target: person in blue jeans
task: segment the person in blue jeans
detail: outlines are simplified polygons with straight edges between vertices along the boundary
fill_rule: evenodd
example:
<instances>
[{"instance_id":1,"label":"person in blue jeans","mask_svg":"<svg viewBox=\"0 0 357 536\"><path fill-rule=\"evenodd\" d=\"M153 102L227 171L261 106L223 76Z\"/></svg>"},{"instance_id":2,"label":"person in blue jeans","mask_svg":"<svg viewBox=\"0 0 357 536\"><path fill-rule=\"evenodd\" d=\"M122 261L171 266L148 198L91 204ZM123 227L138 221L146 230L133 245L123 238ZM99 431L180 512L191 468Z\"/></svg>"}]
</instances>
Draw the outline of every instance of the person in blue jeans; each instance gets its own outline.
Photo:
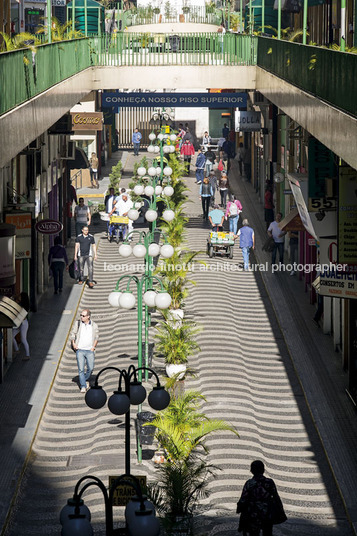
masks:
<instances>
[{"instance_id":1,"label":"person in blue jeans","mask_svg":"<svg viewBox=\"0 0 357 536\"><path fill-rule=\"evenodd\" d=\"M142 135L136 127L132 135L132 141L134 148L134 155L136 156L140 155L139 154L140 143L142 138Z\"/></svg>"},{"instance_id":2,"label":"person in blue jeans","mask_svg":"<svg viewBox=\"0 0 357 536\"><path fill-rule=\"evenodd\" d=\"M282 264L284 261L284 247L286 231L282 231L280 228L280 223L282 219L282 215L279 211L276 215L275 220L271 222L267 230L268 235L274 239L274 248L272 252L272 264L275 264L277 251L279 252L279 262Z\"/></svg>"},{"instance_id":3,"label":"person in blue jeans","mask_svg":"<svg viewBox=\"0 0 357 536\"><path fill-rule=\"evenodd\" d=\"M206 159L204 154L203 154L201 149L198 149L198 151L196 161L196 183L200 185L203 181L204 177L204 170L206 162Z\"/></svg>"},{"instance_id":4,"label":"person in blue jeans","mask_svg":"<svg viewBox=\"0 0 357 536\"><path fill-rule=\"evenodd\" d=\"M238 233L239 241L239 245L242 250L244 266L244 270L247 271L249 270L249 259L250 249L255 249L255 237L253 229L249 225L248 219L244 219L242 223L243 227L239 229Z\"/></svg>"},{"instance_id":5,"label":"person in blue jeans","mask_svg":"<svg viewBox=\"0 0 357 536\"><path fill-rule=\"evenodd\" d=\"M211 198L213 194L213 191L208 178L206 178L208 177L204 178L203 182L200 186L200 197L202 205L203 215L204 220L208 222L208 210L209 212Z\"/></svg>"},{"instance_id":6,"label":"person in blue jeans","mask_svg":"<svg viewBox=\"0 0 357 536\"><path fill-rule=\"evenodd\" d=\"M95 356L95 350L98 343L99 335L99 330L97 324L91 320L91 311L88 309L84 309L80 314L80 319L75 323L70 336L72 347L76 352L79 380L79 384L81 393L85 393L89 387L89 379L94 368Z\"/></svg>"}]
</instances>

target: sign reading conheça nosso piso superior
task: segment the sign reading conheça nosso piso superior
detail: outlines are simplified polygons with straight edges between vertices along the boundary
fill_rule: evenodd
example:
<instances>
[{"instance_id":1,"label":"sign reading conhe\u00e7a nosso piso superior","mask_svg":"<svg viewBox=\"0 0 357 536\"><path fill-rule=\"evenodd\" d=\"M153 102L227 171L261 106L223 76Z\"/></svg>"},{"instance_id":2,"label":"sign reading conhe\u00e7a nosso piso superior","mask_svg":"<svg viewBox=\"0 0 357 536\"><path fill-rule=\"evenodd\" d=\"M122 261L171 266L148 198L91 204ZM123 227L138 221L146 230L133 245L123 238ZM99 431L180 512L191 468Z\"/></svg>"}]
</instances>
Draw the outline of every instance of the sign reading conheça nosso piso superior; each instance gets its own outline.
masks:
<instances>
[{"instance_id":1,"label":"sign reading conhe\u00e7a nosso piso superior","mask_svg":"<svg viewBox=\"0 0 357 536\"><path fill-rule=\"evenodd\" d=\"M117 108L124 107L196 107L223 108L245 108L247 105L247 94L242 92L240 93L149 93L131 92L133 93L119 92L102 92L102 107L113 107Z\"/></svg>"}]
</instances>

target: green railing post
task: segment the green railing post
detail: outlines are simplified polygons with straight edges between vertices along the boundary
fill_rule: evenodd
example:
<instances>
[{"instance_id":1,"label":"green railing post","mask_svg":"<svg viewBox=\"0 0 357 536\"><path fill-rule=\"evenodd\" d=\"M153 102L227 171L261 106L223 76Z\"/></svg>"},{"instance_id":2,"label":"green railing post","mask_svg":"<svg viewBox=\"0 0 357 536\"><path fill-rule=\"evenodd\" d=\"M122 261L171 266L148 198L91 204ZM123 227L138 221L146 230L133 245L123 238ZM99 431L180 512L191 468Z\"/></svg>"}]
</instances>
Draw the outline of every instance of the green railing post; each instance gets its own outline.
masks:
<instances>
[{"instance_id":1,"label":"green railing post","mask_svg":"<svg viewBox=\"0 0 357 536\"><path fill-rule=\"evenodd\" d=\"M88 31L87 18L87 0L84 0L84 15L85 31L85 37L89 36L88 35Z\"/></svg>"},{"instance_id":2,"label":"green railing post","mask_svg":"<svg viewBox=\"0 0 357 536\"><path fill-rule=\"evenodd\" d=\"M340 46L340 50L345 53L346 39L346 0L341 0L341 33Z\"/></svg>"},{"instance_id":3,"label":"green railing post","mask_svg":"<svg viewBox=\"0 0 357 536\"><path fill-rule=\"evenodd\" d=\"M51 0L47 0L47 9L46 7L47 15L47 23L48 39L48 43L52 43L52 7Z\"/></svg>"},{"instance_id":4,"label":"green railing post","mask_svg":"<svg viewBox=\"0 0 357 536\"><path fill-rule=\"evenodd\" d=\"M281 10L282 6L281 5L281 0L278 0L278 38L280 41L281 37Z\"/></svg>"},{"instance_id":5,"label":"green railing post","mask_svg":"<svg viewBox=\"0 0 357 536\"><path fill-rule=\"evenodd\" d=\"M261 30L263 34L265 31L265 0L262 0L262 30Z\"/></svg>"},{"instance_id":6,"label":"green railing post","mask_svg":"<svg viewBox=\"0 0 357 536\"><path fill-rule=\"evenodd\" d=\"M304 0L303 9L303 44L306 45L307 29L307 20L308 4L308 0Z\"/></svg>"},{"instance_id":7,"label":"green railing post","mask_svg":"<svg viewBox=\"0 0 357 536\"><path fill-rule=\"evenodd\" d=\"M75 0L73 0L72 3L72 30L74 33L75 29Z\"/></svg>"}]
</instances>

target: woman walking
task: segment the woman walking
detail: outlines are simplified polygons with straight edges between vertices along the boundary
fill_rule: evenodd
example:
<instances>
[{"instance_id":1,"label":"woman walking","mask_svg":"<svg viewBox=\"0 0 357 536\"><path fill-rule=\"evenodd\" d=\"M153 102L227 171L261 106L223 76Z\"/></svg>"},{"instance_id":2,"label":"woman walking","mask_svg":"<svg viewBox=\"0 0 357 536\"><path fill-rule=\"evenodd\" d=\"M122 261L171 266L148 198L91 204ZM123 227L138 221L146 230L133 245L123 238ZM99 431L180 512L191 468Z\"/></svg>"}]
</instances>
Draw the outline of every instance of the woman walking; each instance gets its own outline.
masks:
<instances>
[{"instance_id":1,"label":"woman walking","mask_svg":"<svg viewBox=\"0 0 357 536\"><path fill-rule=\"evenodd\" d=\"M13 344L15 353L19 353L19 347L17 343L16 338L17 334L20 333L21 341L24 347L25 351L25 357L23 357L23 360L30 360L30 352L29 345L27 341L27 334L29 326L27 316L26 317L18 328L13 328ZM30 303L28 294L25 292L21 292L21 294L15 297L15 301L24 309L28 312L30 308Z\"/></svg>"},{"instance_id":2,"label":"woman walking","mask_svg":"<svg viewBox=\"0 0 357 536\"><path fill-rule=\"evenodd\" d=\"M184 160L187 177L190 173L190 169L191 159L193 155L194 157L195 151L194 146L193 145L189 139L186 139L182 146L181 147L181 155L185 156L184 157Z\"/></svg>"},{"instance_id":3,"label":"woman walking","mask_svg":"<svg viewBox=\"0 0 357 536\"><path fill-rule=\"evenodd\" d=\"M58 290L61 294L63 287L63 275L64 269L68 270L68 259L65 247L61 243L61 239L57 236L54 240L54 245L50 249L48 257L48 263L53 275L54 287L54 294L58 294Z\"/></svg>"},{"instance_id":4,"label":"woman walking","mask_svg":"<svg viewBox=\"0 0 357 536\"><path fill-rule=\"evenodd\" d=\"M228 192L228 188L229 186L227 174L225 171L221 171L221 177L219 181L219 189L221 197L221 207L225 209L226 208L226 204Z\"/></svg>"},{"instance_id":5,"label":"woman walking","mask_svg":"<svg viewBox=\"0 0 357 536\"><path fill-rule=\"evenodd\" d=\"M240 201L234 196L233 197L233 201L228 201L225 216L226 221L228 218L229 226L229 231L234 233L234 235L237 235L237 231L239 218L239 215L242 211L242 206Z\"/></svg>"},{"instance_id":6,"label":"woman walking","mask_svg":"<svg viewBox=\"0 0 357 536\"><path fill-rule=\"evenodd\" d=\"M287 520L282 503L273 480L263 476L265 470L264 463L258 460L252 462L250 470L254 477L245 482L241 497L237 504L237 513L241 513L238 530L238 532L243 532L243 536L259 536L262 530L263 536L272 536L273 525L282 523Z\"/></svg>"},{"instance_id":7,"label":"woman walking","mask_svg":"<svg viewBox=\"0 0 357 536\"><path fill-rule=\"evenodd\" d=\"M200 198L202 203L203 217L205 221L208 221L208 213L209 211L211 198L213 194L212 186L210 184L209 178L205 177L200 187Z\"/></svg>"}]
</instances>

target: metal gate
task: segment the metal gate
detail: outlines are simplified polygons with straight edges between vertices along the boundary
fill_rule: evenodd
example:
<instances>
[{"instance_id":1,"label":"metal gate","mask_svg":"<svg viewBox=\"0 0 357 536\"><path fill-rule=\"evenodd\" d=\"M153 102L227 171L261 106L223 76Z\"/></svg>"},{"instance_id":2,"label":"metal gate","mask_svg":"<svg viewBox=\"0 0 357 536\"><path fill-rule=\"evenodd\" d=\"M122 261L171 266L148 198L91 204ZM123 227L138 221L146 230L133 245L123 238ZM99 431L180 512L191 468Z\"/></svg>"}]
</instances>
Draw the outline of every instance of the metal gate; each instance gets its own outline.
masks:
<instances>
[{"instance_id":1,"label":"metal gate","mask_svg":"<svg viewBox=\"0 0 357 536\"><path fill-rule=\"evenodd\" d=\"M138 128L142 135L141 146L147 147L149 144L149 139L148 137L153 128L152 116L154 112L155 108L121 108L117 117L118 143L119 148L128 148L133 146L132 141L132 135L135 128Z\"/></svg>"}]
</instances>

